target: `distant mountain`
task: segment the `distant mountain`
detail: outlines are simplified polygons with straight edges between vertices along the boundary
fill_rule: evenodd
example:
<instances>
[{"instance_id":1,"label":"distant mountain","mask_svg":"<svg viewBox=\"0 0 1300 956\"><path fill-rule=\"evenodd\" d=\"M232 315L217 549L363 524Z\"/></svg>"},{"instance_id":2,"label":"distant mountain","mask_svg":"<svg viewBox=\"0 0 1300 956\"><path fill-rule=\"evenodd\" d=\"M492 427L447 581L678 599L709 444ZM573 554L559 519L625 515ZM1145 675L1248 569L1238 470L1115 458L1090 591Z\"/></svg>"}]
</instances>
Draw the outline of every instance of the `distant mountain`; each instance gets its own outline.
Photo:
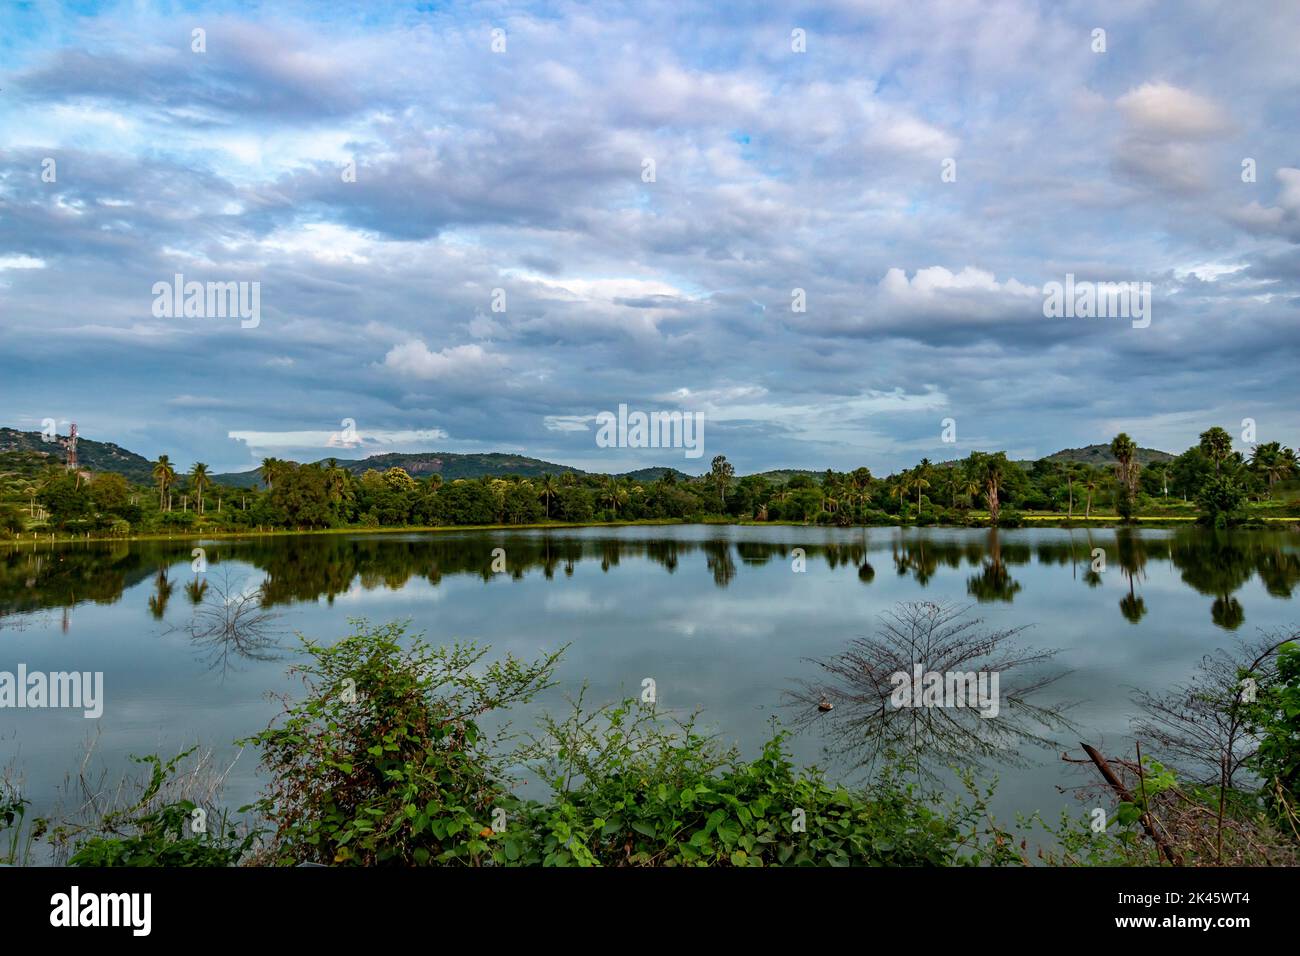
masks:
<instances>
[{"instance_id":1,"label":"distant mountain","mask_svg":"<svg viewBox=\"0 0 1300 956\"><path fill-rule=\"evenodd\" d=\"M567 472L583 476L586 472L573 467L525 456L499 453L464 454L460 453L427 452L423 453L391 453L378 455L359 460L336 459L338 465L358 477L370 468L381 472L397 466L418 479L438 473L447 481L485 477L508 476L538 477L545 474L561 475ZM260 468L249 471L216 475L214 481L228 486L250 488L261 484ZM669 467L652 467L635 470L618 477L629 477L637 481L653 481L672 470L679 480L689 480L690 476Z\"/></svg>"},{"instance_id":2,"label":"distant mountain","mask_svg":"<svg viewBox=\"0 0 1300 956\"><path fill-rule=\"evenodd\" d=\"M1115 465L1116 460L1111 453L1109 444L1094 444L1083 448L1062 450L1048 456L1048 460L1084 463L1095 466ZM1137 448L1135 458L1136 462L1143 467L1153 464L1173 461L1177 456L1160 450L1141 448Z\"/></svg>"},{"instance_id":3,"label":"distant mountain","mask_svg":"<svg viewBox=\"0 0 1300 956\"><path fill-rule=\"evenodd\" d=\"M152 482L152 465L147 459L110 442L101 442L79 436L77 447L79 465L86 470L116 472L137 483L148 484ZM0 453L23 452L43 457L50 463L63 465L66 461L68 436L60 435L47 443L40 432L26 432L8 428L0 428Z\"/></svg>"},{"instance_id":4,"label":"distant mountain","mask_svg":"<svg viewBox=\"0 0 1300 956\"><path fill-rule=\"evenodd\" d=\"M417 479L439 473L446 481L487 476L517 475L534 478L543 474L584 473L578 469L525 456L499 453L469 454L434 452L418 453L391 453L372 456L361 460L336 459L338 465L358 477L370 468L381 472L394 467L400 468ZM260 468L249 471L216 475L214 479L219 483L235 487L253 487L261 483Z\"/></svg>"},{"instance_id":5,"label":"distant mountain","mask_svg":"<svg viewBox=\"0 0 1300 956\"><path fill-rule=\"evenodd\" d=\"M776 469L754 474L752 477L760 477L775 484L785 484L792 478L796 476L807 476L815 479L821 477L826 472L807 469Z\"/></svg>"},{"instance_id":6,"label":"distant mountain","mask_svg":"<svg viewBox=\"0 0 1300 956\"><path fill-rule=\"evenodd\" d=\"M643 483L658 481L667 474L672 473L678 482L692 481L694 477L671 467L648 467L620 474L615 477L628 478L634 481Z\"/></svg>"}]
</instances>

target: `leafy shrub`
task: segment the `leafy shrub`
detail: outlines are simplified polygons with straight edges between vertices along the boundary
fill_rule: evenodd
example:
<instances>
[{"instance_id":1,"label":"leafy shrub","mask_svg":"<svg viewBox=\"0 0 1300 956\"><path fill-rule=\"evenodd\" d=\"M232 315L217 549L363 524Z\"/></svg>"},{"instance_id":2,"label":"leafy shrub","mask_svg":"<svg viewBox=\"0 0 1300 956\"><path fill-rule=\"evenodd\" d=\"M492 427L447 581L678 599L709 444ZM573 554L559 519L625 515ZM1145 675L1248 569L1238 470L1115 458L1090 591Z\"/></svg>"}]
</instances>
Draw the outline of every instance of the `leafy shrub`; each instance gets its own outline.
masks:
<instances>
[{"instance_id":1,"label":"leafy shrub","mask_svg":"<svg viewBox=\"0 0 1300 956\"><path fill-rule=\"evenodd\" d=\"M1300 793L1300 644L1289 642L1278 648L1277 667L1278 680L1265 690L1250 712L1254 729L1260 736L1259 747L1251 761L1251 766L1264 783L1263 797L1266 803L1283 814L1289 802L1293 808Z\"/></svg>"},{"instance_id":2,"label":"leafy shrub","mask_svg":"<svg viewBox=\"0 0 1300 956\"><path fill-rule=\"evenodd\" d=\"M998 526L1002 528L1020 528L1026 526L1026 520L1023 514L1018 511L1008 508L1000 511L998 519Z\"/></svg>"},{"instance_id":3,"label":"leafy shrub","mask_svg":"<svg viewBox=\"0 0 1300 956\"><path fill-rule=\"evenodd\" d=\"M630 699L615 707L584 714L579 704L564 722L547 721L547 735L536 742L537 752L547 755L544 775L554 794L548 805L530 805L527 826L539 843L505 847L504 859L555 865L604 866L948 865L970 859L972 823L983 813L982 805L947 815L928 805L890 774L861 793L830 784L816 768L796 774L785 747L785 733L775 732L756 761L743 763L734 750L723 751L695 730L694 720L672 723Z\"/></svg>"},{"instance_id":4,"label":"leafy shrub","mask_svg":"<svg viewBox=\"0 0 1300 956\"><path fill-rule=\"evenodd\" d=\"M1220 528L1236 523L1240 518L1245 505L1246 495L1243 489L1228 475L1210 477L1202 486L1196 497L1196 502L1202 513L1202 521Z\"/></svg>"},{"instance_id":5,"label":"leafy shrub","mask_svg":"<svg viewBox=\"0 0 1300 956\"><path fill-rule=\"evenodd\" d=\"M514 658L482 665L487 650L468 645L433 647L419 639L403 650L405 626L396 622L372 628L364 621L352 621L355 633L328 647L303 639L309 662L293 669L302 675L309 695L300 703L287 705L281 723L249 739L263 749L262 764L272 777L269 794L255 805L276 827L269 852L275 863L310 862L365 865L451 863L479 865L491 858L492 810L517 804L505 788L506 768L516 761L499 751L505 732L490 738L480 730L480 719L490 711L528 700L547 686L558 652L527 665Z\"/></svg>"}]
</instances>

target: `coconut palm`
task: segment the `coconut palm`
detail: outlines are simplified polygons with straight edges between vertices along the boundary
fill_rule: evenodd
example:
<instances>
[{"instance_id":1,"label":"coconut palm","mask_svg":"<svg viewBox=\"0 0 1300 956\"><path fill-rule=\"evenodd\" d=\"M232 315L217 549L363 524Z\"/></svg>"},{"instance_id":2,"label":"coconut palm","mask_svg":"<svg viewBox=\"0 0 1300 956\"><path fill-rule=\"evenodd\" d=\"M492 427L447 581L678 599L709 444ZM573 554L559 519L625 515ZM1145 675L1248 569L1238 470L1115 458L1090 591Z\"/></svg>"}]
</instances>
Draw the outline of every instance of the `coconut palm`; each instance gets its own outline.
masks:
<instances>
[{"instance_id":1,"label":"coconut palm","mask_svg":"<svg viewBox=\"0 0 1300 956\"><path fill-rule=\"evenodd\" d=\"M626 489L621 485L617 478L611 475L606 477L604 486L601 491L601 501L610 507L613 514L617 516L619 504L626 503L628 496Z\"/></svg>"},{"instance_id":2,"label":"coconut palm","mask_svg":"<svg viewBox=\"0 0 1300 956\"><path fill-rule=\"evenodd\" d=\"M549 520L549 509L551 498L558 493L560 486L560 482L552 475L548 473L542 475L539 482L540 496L545 500L545 516Z\"/></svg>"},{"instance_id":3,"label":"coconut palm","mask_svg":"<svg viewBox=\"0 0 1300 956\"><path fill-rule=\"evenodd\" d=\"M274 481L278 479L282 473L284 464L280 459L273 457L265 457L260 467L261 478L265 486L268 491L273 489Z\"/></svg>"},{"instance_id":4,"label":"coconut palm","mask_svg":"<svg viewBox=\"0 0 1300 956\"><path fill-rule=\"evenodd\" d=\"M1267 479L1270 498L1275 483L1291 475L1296 467L1295 454L1292 450L1283 446L1277 441L1256 445L1253 450L1249 466L1253 470Z\"/></svg>"},{"instance_id":5,"label":"coconut palm","mask_svg":"<svg viewBox=\"0 0 1300 956\"><path fill-rule=\"evenodd\" d=\"M193 465L189 475L190 486L196 494L199 514L204 514L204 491L212 485L212 481L210 477L208 467L205 463L198 462Z\"/></svg>"},{"instance_id":6,"label":"coconut palm","mask_svg":"<svg viewBox=\"0 0 1300 956\"><path fill-rule=\"evenodd\" d=\"M166 505L169 499L167 493L170 486L176 479L176 473L170 462L168 455L160 455L159 459L153 463L152 474L160 489L160 510L170 510Z\"/></svg>"},{"instance_id":7,"label":"coconut palm","mask_svg":"<svg viewBox=\"0 0 1300 956\"><path fill-rule=\"evenodd\" d=\"M926 472L924 468L925 461L917 468L914 473L911 480L911 486L916 490L918 514L921 508L921 502L922 490L930 487L930 483L926 477Z\"/></svg>"}]
</instances>

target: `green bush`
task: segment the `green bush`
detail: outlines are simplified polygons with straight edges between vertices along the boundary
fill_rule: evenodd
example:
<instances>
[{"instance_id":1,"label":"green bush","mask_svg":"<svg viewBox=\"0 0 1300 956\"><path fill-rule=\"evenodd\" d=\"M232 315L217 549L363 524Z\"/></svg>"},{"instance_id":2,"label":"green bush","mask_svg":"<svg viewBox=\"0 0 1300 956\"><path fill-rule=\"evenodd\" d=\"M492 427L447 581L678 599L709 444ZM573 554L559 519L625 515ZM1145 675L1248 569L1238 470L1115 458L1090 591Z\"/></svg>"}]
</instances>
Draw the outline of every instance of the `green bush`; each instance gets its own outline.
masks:
<instances>
[{"instance_id":1,"label":"green bush","mask_svg":"<svg viewBox=\"0 0 1300 956\"><path fill-rule=\"evenodd\" d=\"M1264 691L1249 712L1253 728L1260 738L1259 747L1251 761L1251 767L1265 784L1262 793L1265 803L1285 816L1287 802L1293 807L1300 796L1300 644L1289 642L1279 646L1277 661L1278 680Z\"/></svg>"},{"instance_id":2,"label":"green bush","mask_svg":"<svg viewBox=\"0 0 1300 956\"><path fill-rule=\"evenodd\" d=\"M1000 511L997 524L1001 528L1020 528L1026 526L1026 520L1023 514L1013 509L1006 508Z\"/></svg>"},{"instance_id":3,"label":"green bush","mask_svg":"<svg viewBox=\"0 0 1300 956\"><path fill-rule=\"evenodd\" d=\"M437 649L417 639L404 649L404 626L354 623L354 633L328 648L306 641L305 700L288 706L281 722L249 740L259 746L272 783L256 808L276 827L267 848L269 862L377 865L944 865L978 858L974 827L985 811L982 803L945 814L890 778L859 793L828 783L817 769L796 773L784 747L784 735L775 732L758 759L747 763L695 732L693 721L669 724L653 710L631 701L585 713L579 704L565 721L544 720L544 733L520 748L506 749L504 731L490 739L480 728L484 714L529 699L548 684L558 653L530 662L484 663L485 651L471 645ZM553 789L546 803L521 800L512 793L508 769L531 765Z\"/></svg>"},{"instance_id":4,"label":"green bush","mask_svg":"<svg viewBox=\"0 0 1300 956\"><path fill-rule=\"evenodd\" d=\"M828 783L817 768L796 773L785 747L785 734L776 730L757 760L743 763L734 750L722 751L695 730L693 719L665 729L666 721L650 709L632 700L585 715L579 705L565 722L547 721L547 735L536 743L547 757L544 775L554 794L546 805L530 804L522 843L513 846L507 833L504 859L563 866L845 866L849 865L938 866L995 858L977 853L976 824L985 810L980 802L945 815L888 774L862 792Z\"/></svg>"},{"instance_id":5,"label":"green bush","mask_svg":"<svg viewBox=\"0 0 1300 956\"><path fill-rule=\"evenodd\" d=\"M276 826L270 849L274 863L310 862L363 865L453 863L479 865L492 857L489 838L494 808L511 809L517 803L506 789L506 768L517 761L500 750L505 735L488 736L480 729L480 719L491 711L528 700L548 685L558 652L528 664L513 659L481 665L487 652L469 644L435 648L419 639L403 650L405 626L396 622L372 628L364 621L353 621L355 633L328 647L303 639L308 662L294 669L303 676L309 696L287 708L281 723L249 739L263 749L262 764L271 777L270 793L254 806Z\"/></svg>"}]
</instances>

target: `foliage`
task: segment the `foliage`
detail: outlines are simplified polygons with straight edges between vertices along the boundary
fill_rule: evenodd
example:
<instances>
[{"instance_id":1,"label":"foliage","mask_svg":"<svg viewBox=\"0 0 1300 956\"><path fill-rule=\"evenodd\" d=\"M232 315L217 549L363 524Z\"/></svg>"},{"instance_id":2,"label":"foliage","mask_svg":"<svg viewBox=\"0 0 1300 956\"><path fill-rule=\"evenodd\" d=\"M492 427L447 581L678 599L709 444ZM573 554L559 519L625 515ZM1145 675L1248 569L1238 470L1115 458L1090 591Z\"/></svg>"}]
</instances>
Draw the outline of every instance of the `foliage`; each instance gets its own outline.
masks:
<instances>
[{"instance_id":1,"label":"foliage","mask_svg":"<svg viewBox=\"0 0 1300 956\"><path fill-rule=\"evenodd\" d=\"M1251 711L1253 728L1260 736L1260 744L1249 765L1264 782L1263 795L1265 802L1282 814L1288 806L1294 810L1300 800L1300 644L1289 642L1277 649L1277 680L1263 690Z\"/></svg>"},{"instance_id":2,"label":"foliage","mask_svg":"<svg viewBox=\"0 0 1300 956\"><path fill-rule=\"evenodd\" d=\"M263 749L262 764L271 777L270 793L255 805L275 826L271 857L280 864L310 862L365 865L451 863L479 865L492 857L486 837L493 809L515 805L504 784L511 756L500 751L506 731L489 736L480 724L487 713L531 698L548 685L558 652L526 664L510 656L502 662L482 663L487 651L470 644L434 648L418 638L404 649L405 626L397 622L374 627L359 619L352 634L329 647L302 639L310 661L294 669L304 678L308 696L300 703L287 703L281 723L249 739Z\"/></svg>"},{"instance_id":3,"label":"foliage","mask_svg":"<svg viewBox=\"0 0 1300 956\"><path fill-rule=\"evenodd\" d=\"M530 806L524 837L534 833L537 844L521 844L507 831L501 860L560 866L941 866L984 859L1005 862L998 851L982 848L978 825L986 810L982 800L944 812L935 798L922 798L888 772L863 792L828 783L816 767L796 774L785 746L786 734L776 730L754 762L743 762L734 750L724 751L696 730L694 717L676 722L631 698L616 706L585 713L580 700L564 721L547 720L545 735L534 742L537 752L545 755L543 775L553 791L550 803Z\"/></svg>"},{"instance_id":4,"label":"foliage","mask_svg":"<svg viewBox=\"0 0 1300 956\"><path fill-rule=\"evenodd\" d=\"M1227 475L1214 475L1207 479L1197 495L1197 503L1203 513L1204 520L1216 527L1221 528L1237 522L1240 518L1246 497L1244 492L1235 479Z\"/></svg>"},{"instance_id":5,"label":"foliage","mask_svg":"<svg viewBox=\"0 0 1300 956\"><path fill-rule=\"evenodd\" d=\"M139 800L127 809L108 813L97 823L95 835L79 842L68 862L70 866L101 867L223 867L236 865L248 852L257 838L256 832L248 832L240 839L223 814L210 815L190 800L180 800L155 807L151 806L169 778L176 773L178 764L192 753L192 748L166 761L155 755L131 758L137 762L151 766L150 779ZM61 826L54 834L60 841L76 837Z\"/></svg>"}]
</instances>

